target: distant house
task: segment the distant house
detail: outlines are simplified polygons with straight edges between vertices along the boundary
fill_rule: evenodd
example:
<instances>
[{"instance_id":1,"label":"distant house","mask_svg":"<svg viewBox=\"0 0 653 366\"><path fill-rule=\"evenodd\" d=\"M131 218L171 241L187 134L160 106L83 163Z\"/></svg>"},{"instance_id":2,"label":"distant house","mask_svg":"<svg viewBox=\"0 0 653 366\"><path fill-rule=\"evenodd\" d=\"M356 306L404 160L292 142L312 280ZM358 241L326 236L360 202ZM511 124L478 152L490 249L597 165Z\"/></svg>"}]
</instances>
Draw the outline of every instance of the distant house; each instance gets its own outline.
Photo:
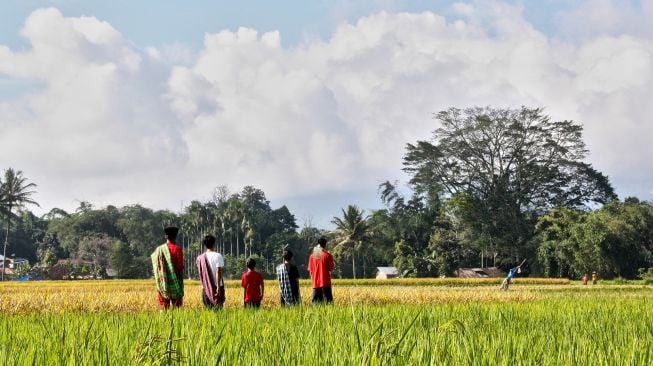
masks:
<instances>
[{"instance_id":1,"label":"distant house","mask_svg":"<svg viewBox=\"0 0 653 366\"><path fill-rule=\"evenodd\" d=\"M0 255L0 272L3 272L8 275L13 275L15 270L21 265L25 264L29 265L28 260L23 258L6 258L2 255Z\"/></svg>"},{"instance_id":2,"label":"distant house","mask_svg":"<svg viewBox=\"0 0 653 366\"><path fill-rule=\"evenodd\" d=\"M15 258L9 260L9 268L15 269L22 265L29 265L29 261L27 259L23 258Z\"/></svg>"},{"instance_id":3,"label":"distant house","mask_svg":"<svg viewBox=\"0 0 653 366\"><path fill-rule=\"evenodd\" d=\"M485 268L459 268L454 272L457 277L464 278L492 278L503 277L504 273L496 267L487 267Z\"/></svg>"},{"instance_id":4,"label":"distant house","mask_svg":"<svg viewBox=\"0 0 653 366\"><path fill-rule=\"evenodd\" d=\"M88 261L80 259L59 259L53 268L56 268L56 274L50 276L57 279L94 279L95 275L93 272L95 265L92 261Z\"/></svg>"},{"instance_id":5,"label":"distant house","mask_svg":"<svg viewBox=\"0 0 653 366\"><path fill-rule=\"evenodd\" d=\"M399 276L399 272L397 268L395 267L377 267L377 272L376 279L384 279L395 278Z\"/></svg>"},{"instance_id":6,"label":"distant house","mask_svg":"<svg viewBox=\"0 0 653 366\"><path fill-rule=\"evenodd\" d=\"M11 260L12 259L6 258L2 255L0 255L0 273L2 272L6 275L13 275L13 270L10 268Z\"/></svg>"}]
</instances>

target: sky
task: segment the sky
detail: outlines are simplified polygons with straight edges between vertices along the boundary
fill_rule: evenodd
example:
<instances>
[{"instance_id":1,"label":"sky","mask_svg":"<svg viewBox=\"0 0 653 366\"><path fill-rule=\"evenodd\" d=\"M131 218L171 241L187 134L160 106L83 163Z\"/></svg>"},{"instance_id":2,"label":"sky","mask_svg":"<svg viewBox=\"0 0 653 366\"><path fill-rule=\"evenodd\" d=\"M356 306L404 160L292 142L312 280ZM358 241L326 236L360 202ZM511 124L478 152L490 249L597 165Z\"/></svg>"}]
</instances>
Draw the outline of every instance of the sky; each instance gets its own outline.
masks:
<instances>
[{"instance_id":1,"label":"sky","mask_svg":"<svg viewBox=\"0 0 653 366\"><path fill-rule=\"evenodd\" d=\"M178 212L192 200L208 201L215 187L226 184L235 193L248 184L264 190L273 208L286 204L301 225L325 226L349 204L355 204L368 212L383 207L376 189L383 181L398 181L403 192L408 192L401 162L407 143L428 139L437 125L432 114L450 107L490 106L503 108L542 107L554 120L570 119L584 125L584 138L590 153L586 160L609 177L619 196L653 200L653 102L653 7L653 0L416 1L192 1L7 0L0 5L0 169L12 167L38 185L34 198L42 205L34 212L46 212L55 207L73 211L84 200L98 207L136 204Z\"/></svg>"}]
</instances>

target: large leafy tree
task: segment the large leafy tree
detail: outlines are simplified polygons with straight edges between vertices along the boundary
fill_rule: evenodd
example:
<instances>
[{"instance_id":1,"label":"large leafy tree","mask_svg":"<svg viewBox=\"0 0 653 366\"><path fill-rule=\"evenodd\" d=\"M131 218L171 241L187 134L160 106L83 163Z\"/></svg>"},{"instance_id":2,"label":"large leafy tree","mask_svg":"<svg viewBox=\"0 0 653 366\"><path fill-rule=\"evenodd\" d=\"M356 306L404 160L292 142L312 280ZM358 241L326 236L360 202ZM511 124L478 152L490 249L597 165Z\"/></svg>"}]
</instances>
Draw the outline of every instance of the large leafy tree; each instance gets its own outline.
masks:
<instances>
[{"instance_id":1,"label":"large leafy tree","mask_svg":"<svg viewBox=\"0 0 653 366\"><path fill-rule=\"evenodd\" d=\"M27 204L33 204L37 206L39 204L30 197L36 192L32 189L36 187L36 184L27 182L27 178L24 177L22 171L14 171L11 167L5 170L4 178L0 183L0 204L5 215L6 219L7 227L3 250L3 258L6 258L7 247L9 246L9 235L11 227L11 221L14 209ZM1 276L4 281L4 267Z\"/></svg>"},{"instance_id":2,"label":"large leafy tree","mask_svg":"<svg viewBox=\"0 0 653 366\"><path fill-rule=\"evenodd\" d=\"M543 274L558 276L578 276L595 270L605 277L622 276L632 278L636 276L639 268L651 267L653 263L653 205L630 198L623 202L614 201L592 212L586 212L565 208L558 208L540 218L536 226L536 235L532 238L538 249L538 258Z\"/></svg>"},{"instance_id":3,"label":"large leafy tree","mask_svg":"<svg viewBox=\"0 0 653 366\"><path fill-rule=\"evenodd\" d=\"M523 107L518 109L473 108L463 110L454 108L435 114L441 126L434 131L432 140L408 144L404 159L405 171L412 175L411 184L419 191L439 191L449 198L454 198L453 212L461 226L470 233L471 241L507 255L520 256L519 250L532 235L534 224L538 216L557 206L581 207L591 203L605 203L616 197L607 177L583 161L587 153L582 137L582 126L571 121L553 121L538 108L534 109Z\"/></svg>"},{"instance_id":4,"label":"large leafy tree","mask_svg":"<svg viewBox=\"0 0 653 366\"><path fill-rule=\"evenodd\" d=\"M138 256L148 256L162 240L162 232L161 227L165 226L162 220L153 210L137 205L126 206L121 208L119 217L116 221L116 226L120 231L131 251Z\"/></svg>"}]
</instances>

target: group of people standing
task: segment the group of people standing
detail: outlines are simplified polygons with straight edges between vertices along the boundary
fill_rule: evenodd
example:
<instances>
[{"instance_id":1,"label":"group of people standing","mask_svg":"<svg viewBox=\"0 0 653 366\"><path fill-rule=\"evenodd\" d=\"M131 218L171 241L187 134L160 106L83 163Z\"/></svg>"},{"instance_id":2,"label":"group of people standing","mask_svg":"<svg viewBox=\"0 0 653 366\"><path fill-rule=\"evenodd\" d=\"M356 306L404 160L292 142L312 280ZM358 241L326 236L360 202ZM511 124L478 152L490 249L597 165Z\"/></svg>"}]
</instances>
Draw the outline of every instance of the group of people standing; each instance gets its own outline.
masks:
<instances>
[{"instance_id":1,"label":"group of people standing","mask_svg":"<svg viewBox=\"0 0 653 366\"><path fill-rule=\"evenodd\" d=\"M591 275L592 283L594 285L596 285L598 282L598 273L595 271L593 271ZM583 278L582 276L582 283L583 285L587 285L589 280L589 278L587 274L584 274Z\"/></svg>"},{"instance_id":2,"label":"group of people standing","mask_svg":"<svg viewBox=\"0 0 653 366\"><path fill-rule=\"evenodd\" d=\"M184 261L182 249L175 243L179 229L175 227L166 227L164 231L167 242L157 247L151 256L157 291L157 297L160 309L166 309L170 307L179 307L183 305L184 290L183 279ZM202 290L202 302L207 309L221 309L225 301L224 268L225 264L223 256L216 251L216 238L211 235L206 235L203 240L206 251L197 257L196 262ZM313 287L312 302L314 304L334 302L331 285L331 272L334 267L334 261L332 255L326 250L327 242L326 238L320 238L309 256L308 265ZM283 262L276 267L276 274L280 291L280 306L291 306L301 304L299 282L300 276L297 266L293 264L293 252L286 249L283 253ZM245 307L259 308L264 295L264 278L256 269L256 262L252 257L245 262L246 271L242 274L241 283L243 290L243 303Z\"/></svg>"}]
</instances>

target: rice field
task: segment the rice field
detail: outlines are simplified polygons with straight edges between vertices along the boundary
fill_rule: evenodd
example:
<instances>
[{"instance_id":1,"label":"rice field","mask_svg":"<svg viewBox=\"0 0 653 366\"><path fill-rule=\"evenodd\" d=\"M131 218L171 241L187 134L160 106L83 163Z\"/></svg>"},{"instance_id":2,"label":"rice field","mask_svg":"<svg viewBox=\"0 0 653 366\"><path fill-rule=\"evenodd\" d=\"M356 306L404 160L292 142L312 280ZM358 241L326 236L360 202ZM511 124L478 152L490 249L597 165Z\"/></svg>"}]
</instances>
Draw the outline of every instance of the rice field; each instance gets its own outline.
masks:
<instances>
[{"instance_id":1,"label":"rice field","mask_svg":"<svg viewBox=\"0 0 653 366\"><path fill-rule=\"evenodd\" d=\"M227 282L227 301L224 311L202 310L197 282L187 282L184 309L164 312L157 311L153 281L109 281L0 283L0 365L166 365L171 364L194 365L332 365L649 365L653 363L653 287L639 284L583 286L576 283L521 279L506 292L498 291L498 283L441 283L431 280L385 282L381 285L365 282L342 281L334 283L335 306L309 306L310 288L308 282L301 283L305 306L284 309L278 306L278 289L275 281L266 281L266 292L262 311L242 310L242 293L237 282Z\"/></svg>"},{"instance_id":2,"label":"rice field","mask_svg":"<svg viewBox=\"0 0 653 366\"><path fill-rule=\"evenodd\" d=\"M0 314L13 314L81 312L109 312L113 313L128 312L132 313L158 311L153 280L106 280L104 281L55 281L11 282L0 283ZM520 279L514 283L513 288L521 291L496 292L500 284L499 279L475 279L471 280L451 279L404 279L389 281L365 280L334 280L333 287L335 302L342 305L423 304L481 302L534 301L543 288L564 289L570 281L555 279ZM184 309L201 309L201 289L198 281L185 281L185 290ZM243 294L239 281L232 280L225 283L226 291L226 309L234 309L242 307ZM279 289L276 281L266 281L265 296L261 307L268 309L279 307ZM309 279L300 282L304 304L310 304L311 287Z\"/></svg>"}]
</instances>

